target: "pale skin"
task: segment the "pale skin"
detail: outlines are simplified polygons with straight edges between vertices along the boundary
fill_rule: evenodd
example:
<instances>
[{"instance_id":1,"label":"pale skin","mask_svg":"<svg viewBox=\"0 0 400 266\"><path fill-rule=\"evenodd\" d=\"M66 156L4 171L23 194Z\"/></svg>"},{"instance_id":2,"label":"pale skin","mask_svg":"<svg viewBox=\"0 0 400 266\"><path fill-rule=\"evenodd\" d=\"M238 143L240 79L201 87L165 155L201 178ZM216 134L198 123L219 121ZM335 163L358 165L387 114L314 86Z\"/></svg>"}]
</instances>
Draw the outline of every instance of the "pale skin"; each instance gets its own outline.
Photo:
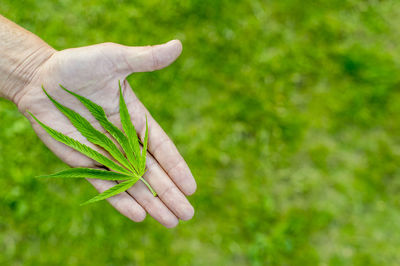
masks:
<instances>
[{"instance_id":1,"label":"pale skin","mask_svg":"<svg viewBox=\"0 0 400 266\"><path fill-rule=\"evenodd\" d=\"M101 149L87 141L49 100L41 89L42 84L57 101L81 114L99 130L105 132L81 103L75 98L59 88L58 83L102 106L111 122L121 127L119 116L119 98L118 83L120 79L125 100L134 125L138 132L139 137L143 140L145 129L145 116L147 115L149 127L149 145L146 165L147 169L144 177L158 194L155 198L143 183L139 182L126 191L108 199L111 205L123 215L136 222L144 221L147 213L168 228L175 227L182 220L189 220L194 216L194 210L186 197L196 191L196 183L188 166L171 140L135 95L125 77L133 73L152 71L164 68L176 60L182 50L181 42L176 40L160 45L141 47L132 47L111 43L104 43L85 47L68 49L60 51L55 50L38 37L15 24L0 15L0 96L13 101L23 115L27 117L36 133L49 149L63 161L72 167L88 167L97 168L102 166L89 158L54 140L31 118L27 111L31 112L42 122L55 129L105 154ZM111 181L87 179L100 193L117 184Z\"/></svg>"}]
</instances>

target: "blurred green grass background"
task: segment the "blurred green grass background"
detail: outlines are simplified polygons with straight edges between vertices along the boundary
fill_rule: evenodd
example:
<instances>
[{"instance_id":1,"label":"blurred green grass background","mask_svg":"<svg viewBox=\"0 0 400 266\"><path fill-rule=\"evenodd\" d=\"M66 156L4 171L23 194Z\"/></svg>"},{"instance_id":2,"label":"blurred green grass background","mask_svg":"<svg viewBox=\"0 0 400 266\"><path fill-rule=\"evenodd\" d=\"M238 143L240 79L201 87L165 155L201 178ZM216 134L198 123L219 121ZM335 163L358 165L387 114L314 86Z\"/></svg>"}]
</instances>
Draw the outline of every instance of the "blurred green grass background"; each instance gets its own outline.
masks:
<instances>
[{"instance_id":1,"label":"blurred green grass background","mask_svg":"<svg viewBox=\"0 0 400 266\"><path fill-rule=\"evenodd\" d=\"M131 45L158 44L178 37L183 43L183 54L170 68L152 73L133 74L129 80L136 93L175 142L197 178L198 192L189 198L197 210L193 220L181 223L177 228L168 231L148 216L144 223L136 224L121 216L106 202L79 208L80 203L97 192L85 181L39 180L32 177L66 168L36 137L28 122L9 101L0 99L0 265L387 265L397 265L400 261L400 136L400 27L400 4L395 0L346 1L342 0L316 1L284 0L280 1L221 1L207 0L177 1L83 1L61 0L23 1L1 0L0 13L36 34L58 50L108 41Z\"/></svg>"}]
</instances>

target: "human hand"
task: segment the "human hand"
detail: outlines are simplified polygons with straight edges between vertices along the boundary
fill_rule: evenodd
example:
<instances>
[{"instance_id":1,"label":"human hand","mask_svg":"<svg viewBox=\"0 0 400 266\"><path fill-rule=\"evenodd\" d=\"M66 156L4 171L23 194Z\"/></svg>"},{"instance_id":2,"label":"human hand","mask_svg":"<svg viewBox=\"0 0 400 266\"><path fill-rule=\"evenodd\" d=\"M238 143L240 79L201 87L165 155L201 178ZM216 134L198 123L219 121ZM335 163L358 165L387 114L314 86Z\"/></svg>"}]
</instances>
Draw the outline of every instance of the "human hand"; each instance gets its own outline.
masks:
<instances>
[{"instance_id":1,"label":"human hand","mask_svg":"<svg viewBox=\"0 0 400 266\"><path fill-rule=\"evenodd\" d=\"M49 94L62 104L78 112L91 122L94 127L105 133L105 131L77 99L59 88L59 84L89 99L103 107L110 121L122 128L119 118L119 98L118 81L121 80L124 97L134 125L140 138L144 139L145 125L145 118L147 114L149 129L149 142L146 166L148 170L144 177L159 195L155 198L143 183L139 182L126 191L108 199L111 204L122 214L134 221L142 221L148 213L166 227L175 227L178 223L178 219L185 220L191 219L195 211L185 196L194 193L196 189L196 183L187 165L173 143L134 94L126 79L129 74L136 72L151 71L163 68L169 65L180 55L182 48L180 41L174 40L162 45L142 47L130 47L112 43L106 43L90 46L56 51L34 71L29 83L15 95L13 99L20 111L26 115L39 137L59 158L72 167L101 167L96 162L50 137L25 111L30 110L37 118L52 128L65 134L92 148L102 152L101 149L86 140L51 102L42 91L41 86L45 87ZM117 184L111 181L91 179L89 181L100 193Z\"/></svg>"}]
</instances>

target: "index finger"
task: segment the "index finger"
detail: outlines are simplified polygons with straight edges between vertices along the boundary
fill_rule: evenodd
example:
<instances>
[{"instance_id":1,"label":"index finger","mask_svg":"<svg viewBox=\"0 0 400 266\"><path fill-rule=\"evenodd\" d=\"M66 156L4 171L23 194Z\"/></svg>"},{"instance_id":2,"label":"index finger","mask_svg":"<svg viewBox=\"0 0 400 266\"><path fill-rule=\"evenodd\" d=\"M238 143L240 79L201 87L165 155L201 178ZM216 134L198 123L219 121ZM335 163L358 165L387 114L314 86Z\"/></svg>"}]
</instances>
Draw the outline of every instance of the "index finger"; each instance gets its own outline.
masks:
<instances>
[{"instance_id":1,"label":"index finger","mask_svg":"<svg viewBox=\"0 0 400 266\"><path fill-rule=\"evenodd\" d=\"M127 81L125 79L124 86L125 90L123 94L133 123L137 131L140 138L143 139L145 131L145 115L147 116L149 128L149 135L148 150L173 181L185 195L192 195L196 190L197 186L194 178L187 164L172 141L150 114L144 106L135 95Z\"/></svg>"}]
</instances>

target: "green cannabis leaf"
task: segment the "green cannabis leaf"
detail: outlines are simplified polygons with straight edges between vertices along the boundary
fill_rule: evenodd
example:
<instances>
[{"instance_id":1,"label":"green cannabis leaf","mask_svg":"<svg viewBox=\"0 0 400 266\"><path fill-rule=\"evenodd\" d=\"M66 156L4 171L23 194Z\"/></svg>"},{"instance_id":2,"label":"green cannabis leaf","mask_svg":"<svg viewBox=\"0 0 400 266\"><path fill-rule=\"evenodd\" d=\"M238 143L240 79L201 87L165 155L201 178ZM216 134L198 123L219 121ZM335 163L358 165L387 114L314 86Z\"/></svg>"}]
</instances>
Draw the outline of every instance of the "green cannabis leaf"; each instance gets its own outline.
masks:
<instances>
[{"instance_id":1,"label":"green cannabis leaf","mask_svg":"<svg viewBox=\"0 0 400 266\"><path fill-rule=\"evenodd\" d=\"M60 85L62 89L74 96L84 105L100 124L117 142L121 147L123 152L118 148L116 144L103 133L94 128L85 118L76 112L64 106L51 97L42 86L44 92L53 103L70 121L77 130L89 141L105 150L114 158L116 162L85 145L51 128L40 121L32 113L28 112L49 135L58 141L78 151L103 165L112 171L88 168L73 168L49 175L39 176L42 177L65 178L93 178L107 180L124 181L101 193L82 204L83 205L96 202L118 194L128 189L138 181L141 180L156 197L156 193L152 188L142 177L146 170L145 166L148 140L148 125L146 116L146 127L142 150L140 150L140 141L131 120L122 92L121 86L119 82L120 104L120 118L124 133L116 126L109 121L103 108L88 99L69 90Z\"/></svg>"}]
</instances>

